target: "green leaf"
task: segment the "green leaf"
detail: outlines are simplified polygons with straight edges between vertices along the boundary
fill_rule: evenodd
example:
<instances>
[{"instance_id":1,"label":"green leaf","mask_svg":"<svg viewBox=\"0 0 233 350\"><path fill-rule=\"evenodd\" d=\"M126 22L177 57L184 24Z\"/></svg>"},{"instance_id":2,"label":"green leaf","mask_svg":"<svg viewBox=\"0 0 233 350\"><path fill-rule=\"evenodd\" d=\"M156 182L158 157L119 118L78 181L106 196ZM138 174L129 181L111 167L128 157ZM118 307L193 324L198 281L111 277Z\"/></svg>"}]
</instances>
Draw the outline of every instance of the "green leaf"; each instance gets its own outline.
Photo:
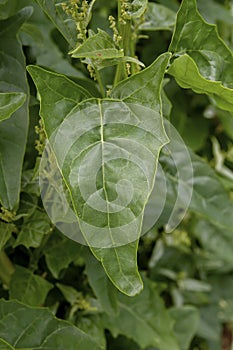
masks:
<instances>
[{"instance_id":1,"label":"green leaf","mask_svg":"<svg viewBox=\"0 0 233 350\"><path fill-rule=\"evenodd\" d=\"M104 311L110 316L117 313L118 308L116 295L117 291L108 279L100 263L95 259L93 257L90 253L86 253L85 260L85 271L88 277L89 284L92 288L94 293L99 301Z\"/></svg>"},{"instance_id":2,"label":"green leaf","mask_svg":"<svg viewBox=\"0 0 233 350\"><path fill-rule=\"evenodd\" d=\"M7 343L2 339L0 337L0 349L5 350L12 350L13 349L14 350L13 346L12 348L11 345Z\"/></svg>"},{"instance_id":3,"label":"green leaf","mask_svg":"<svg viewBox=\"0 0 233 350\"><path fill-rule=\"evenodd\" d=\"M0 125L0 200L3 206L8 209L12 209L17 206L19 199L21 172L27 138L28 124L28 109L27 104L25 104L14 112L10 119L2 121ZM25 61L21 45L17 38L17 33L21 26L30 16L32 12L32 8L28 7L23 9L14 16L0 22L0 40L1 44L0 57L1 66L0 79L0 92L11 92L9 91L28 93L28 89L25 71Z\"/></svg>"},{"instance_id":4,"label":"green leaf","mask_svg":"<svg viewBox=\"0 0 233 350\"><path fill-rule=\"evenodd\" d=\"M207 221L201 220L195 224L194 229L194 233L205 250L213 253L215 257L233 265L233 256L232 251L233 253L232 231L224 230L220 230Z\"/></svg>"},{"instance_id":5,"label":"green leaf","mask_svg":"<svg viewBox=\"0 0 233 350\"><path fill-rule=\"evenodd\" d=\"M210 80L205 78L201 75L195 62L189 55L185 54L173 61L172 66L168 69L168 73L173 76L174 76L178 84L183 88L191 88L195 92L201 94L206 94L213 98L216 103L218 107L228 111L233 111L233 90L223 85L223 83L219 81Z\"/></svg>"},{"instance_id":6,"label":"green leaf","mask_svg":"<svg viewBox=\"0 0 233 350\"><path fill-rule=\"evenodd\" d=\"M10 299L16 299L28 305L35 306L39 306L43 304L48 293L53 287L53 285L40 276L33 274L33 272L26 268L20 266L16 266L15 272L12 276L10 284Z\"/></svg>"},{"instance_id":7,"label":"green leaf","mask_svg":"<svg viewBox=\"0 0 233 350\"><path fill-rule=\"evenodd\" d=\"M74 90L72 84L67 85L67 90L59 84L50 85L53 93L48 102L48 89L44 82L44 70L34 67L27 68L34 79L41 98L41 115L44 121L45 129L54 149L58 164L70 192L74 208L82 231L87 242L92 248L94 255L101 261L106 272L114 284L122 291L129 295L133 295L139 292L142 286L137 269L136 259L137 243L140 233L144 208L153 184L156 168L158 153L162 145L167 142L160 114L161 105L159 96L164 72L170 55L167 54L157 60L151 71L147 69L135 79L134 76L125 82L128 88L131 86L131 95L127 94L124 102L106 99L101 100L91 99L78 104L79 99L86 97L78 95L76 108L70 100ZM145 106L140 105L142 92L151 86L154 90L150 95L150 101L154 111ZM88 171L88 175L81 175L81 183L77 183L77 173L78 169ZM145 172L149 178L145 181L140 169L145 167ZM135 187L134 200L130 200L132 186ZM139 146L136 159L134 155L137 142ZM90 170L82 166L84 159ZM151 154L145 154L146 148L150 149ZM117 191L119 192L118 198L115 203ZM138 157L142 158L138 166ZM127 133L127 139L124 143L124 138ZM116 188L117 183L122 184ZM149 74L150 80L146 81ZM147 165L143 165L145 160Z\"/></svg>"},{"instance_id":8,"label":"green leaf","mask_svg":"<svg viewBox=\"0 0 233 350\"><path fill-rule=\"evenodd\" d=\"M148 0L130 0L128 5L128 9L126 11L128 15L131 18L137 18L141 17L144 13L146 9L148 4Z\"/></svg>"},{"instance_id":9,"label":"green leaf","mask_svg":"<svg viewBox=\"0 0 233 350\"><path fill-rule=\"evenodd\" d=\"M28 66L27 69L31 76L32 76L40 96L41 103L40 108L40 114L42 115L46 114L49 118L44 119L46 130L56 128L63 121L65 117L73 108L75 106L84 99L91 97L89 92L63 75L51 72L39 67L35 66Z\"/></svg>"},{"instance_id":10,"label":"green leaf","mask_svg":"<svg viewBox=\"0 0 233 350\"><path fill-rule=\"evenodd\" d=\"M111 97L114 98L120 99L127 102L138 103L142 104L159 112L161 111L161 96L160 98L161 87L166 68L168 64L171 54L169 53L165 53L158 57L151 65L140 72L121 82L114 88L111 93Z\"/></svg>"},{"instance_id":11,"label":"green leaf","mask_svg":"<svg viewBox=\"0 0 233 350\"><path fill-rule=\"evenodd\" d=\"M68 18L68 17L63 10L61 5L61 1L59 0L52 1L50 0L49 1L45 0L36 0L42 9L48 16L70 45L71 47L75 47L77 40L77 34L76 29L75 22L72 18Z\"/></svg>"},{"instance_id":12,"label":"green leaf","mask_svg":"<svg viewBox=\"0 0 233 350\"><path fill-rule=\"evenodd\" d=\"M89 37L86 41L71 52L73 58L86 58L103 60L106 59L111 59L125 56L123 50L118 50L115 46L113 39L104 31L100 29L98 29L98 33L94 35Z\"/></svg>"},{"instance_id":13,"label":"green leaf","mask_svg":"<svg viewBox=\"0 0 233 350\"><path fill-rule=\"evenodd\" d=\"M13 93L0 93L0 122L9 118L16 110L22 106L25 101L26 97L24 93L15 93L11 92Z\"/></svg>"},{"instance_id":14,"label":"green leaf","mask_svg":"<svg viewBox=\"0 0 233 350\"><path fill-rule=\"evenodd\" d=\"M14 247L15 247L21 244L25 246L27 248L31 247L35 248L39 247L41 243L44 236L48 234L51 230L51 223L49 218L46 213L37 210L30 216L25 218L24 222L15 242Z\"/></svg>"},{"instance_id":15,"label":"green leaf","mask_svg":"<svg viewBox=\"0 0 233 350\"><path fill-rule=\"evenodd\" d=\"M178 350L179 348L173 332L173 327L174 323L166 309L163 302L158 293L156 285L152 282L148 280L144 280L144 291L137 296L133 297L129 297L119 294L118 298L119 314L114 317L110 317L105 314L103 316L103 322L105 327L110 330L114 337L120 334L122 334L133 340L140 345L143 349L149 346L153 346L161 350Z\"/></svg>"},{"instance_id":16,"label":"green leaf","mask_svg":"<svg viewBox=\"0 0 233 350\"><path fill-rule=\"evenodd\" d=\"M233 56L231 51L219 36L216 29L216 26L206 23L197 10L195 0L184 0L178 13L175 30L169 49L176 56L185 55L175 59L169 70L169 74L174 75L178 83L185 88L191 88L196 92L209 94L216 102L219 107L225 109L232 111L232 106L233 92L232 88L233 74L232 70Z\"/></svg>"},{"instance_id":17,"label":"green leaf","mask_svg":"<svg viewBox=\"0 0 233 350\"><path fill-rule=\"evenodd\" d=\"M98 350L103 349L87 334L82 331L78 328L64 321L55 318L49 310L41 308L29 307L23 304L13 301L8 301L0 300L0 321L1 325L0 332L0 338L12 347L12 349L29 349L34 350L39 349L43 350L52 349L62 350L66 349L73 350L91 350L89 349Z\"/></svg>"},{"instance_id":18,"label":"green leaf","mask_svg":"<svg viewBox=\"0 0 233 350\"><path fill-rule=\"evenodd\" d=\"M0 221L0 252L10 238L12 234L15 230L15 226L13 224L2 222L4 221Z\"/></svg>"},{"instance_id":19,"label":"green leaf","mask_svg":"<svg viewBox=\"0 0 233 350\"><path fill-rule=\"evenodd\" d=\"M233 218L232 214L233 208L233 203L224 187L213 169L206 162L189 150L193 168L193 193L189 209L210 221L214 225L225 230L233 231ZM175 198L174 193L177 193L177 185L179 182L182 187L182 191L187 191L187 184L179 178L177 176L174 172L182 166L182 157L177 157L176 170L169 160L169 158L162 156L160 160L166 175L167 185L168 187L166 208L171 203L173 208ZM175 148L172 152L176 152Z\"/></svg>"},{"instance_id":20,"label":"green leaf","mask_svg":"<svg viewBox=\"0 0 233 350\"><path fill-rule=\"evenodd\" d=\"M182 307L174 307L169 310L169 312L171 316L176 322L174 327L174 331L179 343L180 347L181 350L188 350L192 339L196 333L198 328L199 320L199 314L198 309L192 306L184 306Z\"/></svg>"},{"instance_id":21,"label":"green leaf","mask_svg":"<svg viewBox=\"0 0 233 350\"><path fill-rule=\"evenodd\" d=\"M81 330L89 334L96 342L102 349L106 349L106 340L105 331L101 321L100 315L90 315L86 317L84 317L84 316L78 320L77 325Z\"/></svg>"},{"instance_id":22,"label":"green leaf","mask_svg":"<svg viewBox=\"0 0 233 350\"><path fill-rule=\"evenodd\" d=\"M143 23L140 25L139 29L142 30L152 31L161 30L172 30L175 24L176 16L176 12L173 11L167 7L162 5L150 2L149 1L145 15L145 19Z\"/></svg>"},{"instance_id":23,"label":"green leaf","mask_svg":"<svg viewBox=\"0 0 233 350\"><path fill-rule=\"evenodd\" d=\"M68 267L70 263L71 263L80 257L81 248L80 245L73 241L68 239L63 236L58 236L54 233L44 249L45 256L47 265L49 269L55 278L59 278L59 273L64 269Z\"/></svg>"}]
</instances>

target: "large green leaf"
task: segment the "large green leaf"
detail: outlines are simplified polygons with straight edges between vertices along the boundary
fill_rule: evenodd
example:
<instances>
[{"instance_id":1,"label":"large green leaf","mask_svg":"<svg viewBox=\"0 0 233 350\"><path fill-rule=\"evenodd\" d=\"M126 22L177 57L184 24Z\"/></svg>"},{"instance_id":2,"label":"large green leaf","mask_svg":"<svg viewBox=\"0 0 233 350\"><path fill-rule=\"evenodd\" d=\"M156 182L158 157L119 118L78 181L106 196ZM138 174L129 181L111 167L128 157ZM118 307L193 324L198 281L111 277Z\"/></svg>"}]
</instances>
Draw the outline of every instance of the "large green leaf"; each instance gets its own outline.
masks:
<instances>
[{"instance_id":1,"label":"large green leaf","mask_svg":"<svg viewBox=\"0 0 233 350\"><path fill-rule=\"evenodd\" d=\"M122 334L133 340L140 345L143 349L149 346L153 346L160 350L178 350L179 348L173 330L174 321L170 317L164 305L163 301L158 294L157 287L154 283L148 280L144 280L144 291L137 296L130 298L119 293L118 300L119 314L115 316L111 316L103 315L103 322L106 328L110 330L114 337L120 334Z\"/></svg>"},{"instance_id":2,"label":"large green leaf","mask_svg":"<svg viewBox=\"0 0 233 350\"><path fill-rule=\"evenodd\" d=\"M191 88L196 92L209 94L221 108L232 110L233 90L232 92L233 70L232 72L233 56L231 51L226 45L217 33L216 26L206 23L197 10L195 0L183 0L181 7L178 13L175 30L169 50L177 56L187 53L188 56L182 57L175 59L169 70L170 74L174 75L180 85L186 88ZM228 103L225 102L228 98Z\"/></svg>"},{"instance_id":3,"label":"large green leaf","mask_svg":"<svg viewBox=\"0 0 233 350\"><path fill-rule=\"evenodd\" d=\"M21 172L27 137L28 123L28 108L26 102L23 106L16 110L10 118L1 122L0 129L0 199L3 206L9 209L15 208L18 204L20 188ZM28 93L28 89L25 70L25 61L21 45L17 38L18 31L22 25L32 13L32 9L28 7L23 9L14 16L0 22L0 40L1 44L0 57L1 66L0 77L0 91L5 92L17 92Z\"/></svg>"},{"instance_id":4,"label":"large green leaf","mask_svg":"<svg viewBox=\"0 0 233 350\"><path fill-rule=\"evenodd\" d=\"M43 350L53 349L62 350L66 349L73 350L79 349L80 350L101 350L102 348L87 334L82 331L78 328L65 321L59 320L53 316L53 315L48 309L31 307L25 305L14 301L8 301L0 300L0 338L2 344L6 343L8 347L3 347L0 341L0 345L4 349L26 349L34 350L38 349Z\"/></svg>"},{"instance_id":5,"label":"large green leaf","mask_svg":"<svg viewBox=\"0 0 233 350\"><path fill-rule=\"evenodd\" d=\"M49 291L53 286L53 285L40 276L33 274L33 272L26 268L20 266L16 266L16 270L12 276L10 284L10 299L16 299L28 305L35 306L41 306L44 302L47 295Z\"/></svg>"},{"instance_id":6,"label":"large green leaf","mask_svg":"<svg viewBox=\"0 0 233 350\"><path fill-rule=\"evenodd\" d=\"M0 121L6 120L7 119L19 108L20 108L25 101L26 97L24 93L17 93L11 92L13 93L0 93Z\"/></svg>"}]
</instances>

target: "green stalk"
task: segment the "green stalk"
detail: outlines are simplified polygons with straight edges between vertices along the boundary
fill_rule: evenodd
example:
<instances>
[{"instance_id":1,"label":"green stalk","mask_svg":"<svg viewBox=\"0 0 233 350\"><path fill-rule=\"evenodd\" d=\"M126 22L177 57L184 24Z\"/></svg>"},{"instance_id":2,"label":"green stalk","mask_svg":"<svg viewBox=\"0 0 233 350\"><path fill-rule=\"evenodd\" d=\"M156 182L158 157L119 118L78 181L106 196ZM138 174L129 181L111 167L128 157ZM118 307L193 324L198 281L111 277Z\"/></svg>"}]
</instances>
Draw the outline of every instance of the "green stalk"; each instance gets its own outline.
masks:
<instances>
[{"instance_id":1,"label":"green stalk","mask_svg":"<svg viewBox=\"0 0 233 350\"><path fill-rule=\"evenodd\" d=\"M0 251L0 278L4 285L9 286L12 274L13 274L15 270L14 266L10 260L7 255L4 251Z\"/></svg>"},{"instance_id":2,"label":"green stalk","mask_svg":"<svg viewBox=\"0 0 233 350\"><path fill-rule=\"evenodd\" d=\"M104 86L102 82L101 76L98 70L95 68L95 73L96 77L100 90L100 92L103 98L105 97L105 90Z\"/></svg>"}]
</instances>

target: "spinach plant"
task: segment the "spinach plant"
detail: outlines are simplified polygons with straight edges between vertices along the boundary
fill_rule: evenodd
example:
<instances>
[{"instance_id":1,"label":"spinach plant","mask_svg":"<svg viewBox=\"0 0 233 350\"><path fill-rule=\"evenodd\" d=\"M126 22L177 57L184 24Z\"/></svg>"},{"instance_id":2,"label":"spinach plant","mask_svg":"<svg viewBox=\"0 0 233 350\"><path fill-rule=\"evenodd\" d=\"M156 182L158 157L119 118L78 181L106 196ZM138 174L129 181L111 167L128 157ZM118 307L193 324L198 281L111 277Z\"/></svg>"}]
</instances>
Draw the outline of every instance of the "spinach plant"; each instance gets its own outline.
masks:
<instances>
[{"instance_id":1,"label":"spinach plant","mask_svg":"<svg viewBox=\"0 0 233 350\"><path fill-rule=\"evenodd\" d=\"M193 0L174 1L120 0L68 0L63 2L56 0L0 0L0 63L0 250L0 349L94 349L215 350L232 345L233 303L233 204L232 200L233 176L233 82L233 54L232 2Z\"/></svg>"}]
</instances>

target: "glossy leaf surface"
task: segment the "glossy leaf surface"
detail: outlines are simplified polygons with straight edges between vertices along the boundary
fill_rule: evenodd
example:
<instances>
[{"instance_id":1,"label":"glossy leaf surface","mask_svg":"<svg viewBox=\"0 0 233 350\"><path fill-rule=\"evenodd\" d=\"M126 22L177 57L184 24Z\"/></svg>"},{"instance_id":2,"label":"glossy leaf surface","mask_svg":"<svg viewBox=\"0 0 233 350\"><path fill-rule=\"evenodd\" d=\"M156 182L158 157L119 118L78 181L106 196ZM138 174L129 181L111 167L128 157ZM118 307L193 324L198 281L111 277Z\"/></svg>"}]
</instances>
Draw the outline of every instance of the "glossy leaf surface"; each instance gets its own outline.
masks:
<instances>
[{"instance_id":1,"label":"glossy leaf surface","mask_svg":"<svg viewBox=\"0 0 233 350\"><path fill-rule=\"evenodd\" d=\"M187 88L192 88L195 92L208 94L215 99L216 103L222 108L232 111L232 106L233 92L232 88L233 74L232 70L233 56L230 50L219 36L215 25L207 24L196 9L196 0L184 0L181 5L177 18L175 30L169 50L180 57L173 62L169 71L176 79L181 86ZM184 57L181 56L187 53Z\"/></svg>"}]
</instances>

